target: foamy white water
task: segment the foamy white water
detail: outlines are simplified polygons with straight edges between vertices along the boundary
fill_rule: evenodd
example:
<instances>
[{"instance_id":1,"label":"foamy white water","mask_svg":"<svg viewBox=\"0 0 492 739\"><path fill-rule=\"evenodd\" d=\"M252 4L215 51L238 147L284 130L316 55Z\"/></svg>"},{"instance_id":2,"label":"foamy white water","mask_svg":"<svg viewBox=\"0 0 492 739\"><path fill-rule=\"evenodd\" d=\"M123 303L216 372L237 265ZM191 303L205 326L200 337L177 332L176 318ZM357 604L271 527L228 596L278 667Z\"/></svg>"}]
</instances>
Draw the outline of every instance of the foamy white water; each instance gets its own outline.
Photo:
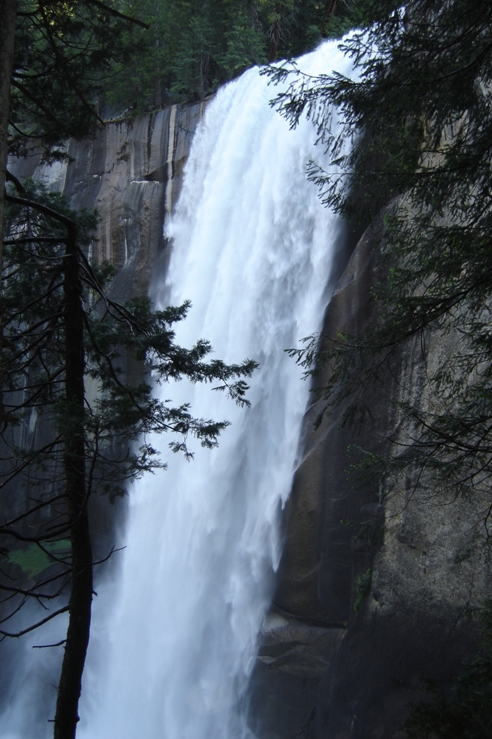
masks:
<instances>
[{"instance_id":1,"label":"foamy white water","mask_svg":"<svg viewBox=\"0 0 492 739\"><path fill-rule=\"evenodd\" d=\"M319 202L315 187L306 180L305 168L310 157L320 161L312 125L304 120L295 132L268 104L276 92L254 68L217 93L194 140L179 204L167 232L173 239L172 259L166 281L155 285L156 302L178 304L189 298L194 306L176 333L179 344L190 345L200 338L210 339L216 356L230 363L253 357L261 364L251 381L249 410L238 408L229 399L205 386L181 383L157 389L176 404L190 402L194 416L232 421L214 451L194 447L195 459L190 463L166 450L169 440L164 436L151 440L169 461L169 470L143 479L131 490L130 509L118 579L101 587L95 603L91 645L85 680L78 737L89 739L252 739L244 711L245 696L256 653L258 634L271 597L273 577L281 552L279 521L296 465L301 424L310 391L294 361L283 351L321 327L340 224ZM348 73L350 65L334 43L328 43L299 62L302 69L314 75L333 70ZM28 737L13 731L5 736Z\"/></svg>"}]
</instances>

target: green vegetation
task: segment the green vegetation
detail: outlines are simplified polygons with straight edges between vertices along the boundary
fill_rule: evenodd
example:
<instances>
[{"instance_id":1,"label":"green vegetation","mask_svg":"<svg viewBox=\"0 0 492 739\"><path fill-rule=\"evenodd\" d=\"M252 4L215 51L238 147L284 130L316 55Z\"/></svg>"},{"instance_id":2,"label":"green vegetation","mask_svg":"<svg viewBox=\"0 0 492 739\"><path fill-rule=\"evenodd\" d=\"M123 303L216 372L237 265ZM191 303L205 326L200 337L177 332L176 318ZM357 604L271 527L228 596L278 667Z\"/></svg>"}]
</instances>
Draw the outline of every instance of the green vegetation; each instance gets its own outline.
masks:
<instances>
[{"instance_id":1,"label":"green vegetation","mask_svg":"<svg viewBox=\"0 0 492 739\"><path fill-rule=\"evenodd\" d=\"M146 25L137 20L130 22L121 17L116 5L110 6L95 1L41 2L34 0L17 0L16 11L15 42L10 94L9 137L9 154L22 154L35 143L45 147L48 158L57 158L57 147L68 137L79 139L93 133L100 120L99 109L100 102L112 75L123 68L137 48L136 29Z\"/></svg>"},{"instance_id":2,"label":"green vegetation","mask_svg":"<svg viewBox=\"0 0 492 739\"><path fill-rule=\"evenodd\" d=\"M44 573L48 568L54 564L54 559L48 555L53 554L58 558L61 556L65 557L70 554L70 541L66 539L52 542L45 542L42 549L38 544L27 545L27 548L11 550L8 554L8 559L11 564L18 565L21 569L23 574L32 579Z\"/></svg>"},{"instance_id":3,"label":"green vegetation","mask_svg":"<svg viewBox=\"0 0 492 739\"><path fill-rule=\"evenodd\" d=\"M379 319L368 335L335 337L329 350L320 352L318 337L311 337L303 348L291 352L311 376L328 362L332 370L330 381L320 392L329 408L349 396L356 397L363 388L388 377L388 370L403 348L419 336L424 348L426 332L435 331L452 338L453 351L445 363L426 377L429 410L409 405L402 408L407 422L407 438L395 445L389 461L376 459L376 475L405 470L413 480L437 479L438 489L453 496L490 496L492 465L492 347L489 310L492 300L492 246L491 171L492 111L490 107L492 56L492 7L489 2L412 0L403 12L390 0L375 0L370 4L375 22L366 33L356 33L345 44L346 52L352 56L361 76L357 83L335 74L310 80L295 70L279 70L273 78L291 76L291 89L277 97L278 107L294 126L304 112L311 118L341 172L323 172L312 163L309 176L319 185L323 200L347 218L365 226L384 209L385 232L379 267L380 280L374 292ZM329 130L330 106L334 104L343 110L346 121L336 138ZM484 505L483 532L488 540L490 508ZM355 143L350 155L342 155L343 142L350 137Z\"/></svg>"},{"instance_id":4,"label":"green vegetation","mask_svg":"<svg viewBox=\"0 0 492 739\"><path fill-rule=\"evenodd\" d=\"M123 75L115 76L103 97L116 111L139 112L146 109L158 108L168 100L181 101L201 99L216 90L219 85L233 78L251 66L282 58L293 57L312 49L325 37L338 37L350 28L367 23L370 17L364 9L366 4L352 0L341 0L337 3L332 0L187 0L163 0L157 3L152 0L131 0L122 6L126 12L145 20L150 26L139 34L139 47ZM132 30L132 39L136 40Z\"/></svg>"},{"instance_id":5,"label":"green vegetation","mask_svg":"<svg viewBox=\"0 0 492 739\"><path fill-rule=\"evenodd\" d=\"M360 609L364 601L370 590L372 575L372 569L370 568L356 576L354 580L354 586L356 597L354 604L354 611L357 613Z\"/></svg>"}]
</instances>

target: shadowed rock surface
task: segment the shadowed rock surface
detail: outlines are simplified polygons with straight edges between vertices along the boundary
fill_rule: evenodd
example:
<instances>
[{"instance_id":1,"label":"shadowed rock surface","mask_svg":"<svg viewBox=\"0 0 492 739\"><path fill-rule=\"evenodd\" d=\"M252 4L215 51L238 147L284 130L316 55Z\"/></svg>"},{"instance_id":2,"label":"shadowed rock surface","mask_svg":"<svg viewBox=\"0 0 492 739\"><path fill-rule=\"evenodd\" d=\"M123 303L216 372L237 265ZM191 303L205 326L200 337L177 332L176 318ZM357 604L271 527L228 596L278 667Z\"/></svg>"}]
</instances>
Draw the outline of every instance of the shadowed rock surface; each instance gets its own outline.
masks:
<instances>
[{"instance_id":1,"label":"shadowed rock surface","mask_svg":"<svg viewBox=\"0 0 492 739\"><path fill-rule=\"evenodd\" d=\"M375 478L360 489L346 472L353 460L346 448L352 444L367 452L387 454L389 437L408 443L399 403L408 402L427 410L432 402L426 379L450 355L457 338L434 331L426 334L425 347L418 336L393 363L382 383L361 389L354 400L366 410L360 424L340 426L341 407L336 417L327 417L316 432L313 425L321 406L316 401L306 415L304 454L295 477L293 491L286 510L285 551L279 570L273 608L295 622L313 623L331 633L341 626L331 660L317 683L309 685L301 675L285 689L285 704L279 698L274 705L264 686L262 668L256 669L252 686L257 686L255 709L264 718L262 738L277 739L293 736L309 739L394 739L405 736L402 727L410 702L423 696L415 689L421 676L446 680L459 671L460 664L471 657L475 643L475 627L469 614L491 594L490 551L484 544L483 518L488 502L479 499L467 500L438 496L433 480L421 477L417 493L414 480L403 474L384 483ZM375 308L371 292L377 281L375 262L382 234L382 220L376 221L363 235L338 283L325 317L324 336L334 338L341 331L351 335L370 330ZM366 573L371 584L357 614L354 607L357 596L356 578ZM281 667L272 662L269 691L282 691L285 682ZM298 718L295 733L285 733L285 723L294 713ZM296 647L298 656L297 669L301 671L306 647ZM266 639L259 658L269 647Z\"/></svg>"}]
</instances>

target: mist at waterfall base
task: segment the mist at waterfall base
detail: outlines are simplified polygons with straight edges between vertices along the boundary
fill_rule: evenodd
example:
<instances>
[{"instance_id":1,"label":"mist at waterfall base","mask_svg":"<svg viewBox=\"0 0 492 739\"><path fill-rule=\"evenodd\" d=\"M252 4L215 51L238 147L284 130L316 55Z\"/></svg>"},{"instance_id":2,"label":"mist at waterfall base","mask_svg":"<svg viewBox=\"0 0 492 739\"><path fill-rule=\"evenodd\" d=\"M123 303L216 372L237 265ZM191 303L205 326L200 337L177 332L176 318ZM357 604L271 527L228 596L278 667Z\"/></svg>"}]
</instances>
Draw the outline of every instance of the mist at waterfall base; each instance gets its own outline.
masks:
<instances>
[{"instance_id":1,"label":"mist at waterfall base","mask_svg":"<svg viewBox=\"0 0 492 739\"><path fill-rule=\"evenodd\" d=\"M230 420L217 449L207 450L190 442L195 455L192 463L168 451L166 435L146 440L161 450L169 469L145 477L130 489L128 520L120 541L126 547L111 568L112 580L98 583L77 737L90 739L252 739L247 720L247 689L281 551L280 514L288 495L298 456L302 420L309 398L309 385L301 380L301 371L283 349L298 346L303 337L319 330L333 281L333 267L340 228L337 218L321 205L315 186L306 180L306 163L312 158L322 164L322 151L315 147L315 128L304 119L294 132L268 104L277 91L255 68L217 92L195 136L176 212L166 230L173 243L168 275L155 281L153 292L157 305L193 303L188 316L178 327L176 340L187 347L201 337L210 340L216 356L230 363L253 357L260 365L249 385L250 408L239 408L224 394L202 385L167 384L155 390L176 404L190 403L194 416ZM21 642L26 668L16 678L15 696L3 716L0 738L28 739L50 735L54 695L51 661L59 664L60 650L31 651L30 646L62 638L51 623L49 633L39 633ZM302 70L314 75L335 70L349 75L351 65L333 42L328 42L299 61Z\"/></svg>"}]
</instances>

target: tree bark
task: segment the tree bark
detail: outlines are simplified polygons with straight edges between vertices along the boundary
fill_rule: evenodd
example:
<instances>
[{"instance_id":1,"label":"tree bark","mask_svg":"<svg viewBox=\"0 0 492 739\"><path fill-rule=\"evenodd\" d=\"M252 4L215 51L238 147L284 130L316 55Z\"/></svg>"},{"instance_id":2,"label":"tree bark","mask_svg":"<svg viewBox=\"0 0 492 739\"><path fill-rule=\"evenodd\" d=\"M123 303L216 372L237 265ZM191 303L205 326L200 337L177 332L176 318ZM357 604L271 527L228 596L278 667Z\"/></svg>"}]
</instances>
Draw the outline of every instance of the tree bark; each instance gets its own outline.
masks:
<instances>
[{"instance_id":1,"label":"tree bark","mask_svg":"<svg viewBox=\"0 0 492 739\"><path fill-rule=\"evenodd\" d=\"M277 54L278 45L280 37L280 15L281 13L280 2L276 3L274 12L275 14L275 19L272 26L271 31L269 49L268 58L268 62L271 64L276 60Z\"/></svg>"},{"instance_id":2,"label":"tree bark","mask_svg":"<svg viewBox=\"0 0 492 739\"><path fill-rule=\"evenodd\" d=\"M87 495L85 479L84 404L84 317L82 301L82 287L79 274L75 224L71 224L68 228L65 262L64 289L65 308L66 396L69 418L65 420L65 447L64 462L66 481L66 492L71 523L72 567L71 593L69 603L69 623L58 691L54 730L54 739L74 739L78 720L78 705L81 692L81 684L90 632L93 585L93 567L92 550L87 509Z\"/></svg>"},{"instance_id":3,"label":"tree bark","mask_svg":"<svg viewBox=\"0 0 492 739\"><path fill-rule=\"evenodd\" d=\"M328 0L326 10L325 19L321 31L321 35L323 39L328 37L327 29L330 23L336 8L337 0Z\"/></svg>"},{"instance_id":4,"label":"tree bark","mask_svg":"<svg viewBox=\"0 0 492 739\"><path fill-rule=\"evenodd\" d=\"M0 34L0 275L2 274L3 262L3 243L5 196L5 175L8 152L8 129L10 105L10 88L14 62L14 49L16 20L17 0L1 0L0 7L1 11ZM2 370L3 337L2 332L2 317L0 313L0 374ZM0 424L4 419L4 413L3 398L0 392ZM0 281L0 296L2 290Z\"/></svg>"},{"instance_id":5,"label":"tree bark","mask_svg":"<svg viewBox=\"0 0 492 739\"><path fill-rule=\"evenodd\" d=\"M8 131L10 104L10 90L14 61L14 50L16 19L17 0L2 0L0 4L1 13L0 34L0 266L2 265L3 249L3 227L5 172L7 163L8 149Z\"/></svg>"}]
</instances>

